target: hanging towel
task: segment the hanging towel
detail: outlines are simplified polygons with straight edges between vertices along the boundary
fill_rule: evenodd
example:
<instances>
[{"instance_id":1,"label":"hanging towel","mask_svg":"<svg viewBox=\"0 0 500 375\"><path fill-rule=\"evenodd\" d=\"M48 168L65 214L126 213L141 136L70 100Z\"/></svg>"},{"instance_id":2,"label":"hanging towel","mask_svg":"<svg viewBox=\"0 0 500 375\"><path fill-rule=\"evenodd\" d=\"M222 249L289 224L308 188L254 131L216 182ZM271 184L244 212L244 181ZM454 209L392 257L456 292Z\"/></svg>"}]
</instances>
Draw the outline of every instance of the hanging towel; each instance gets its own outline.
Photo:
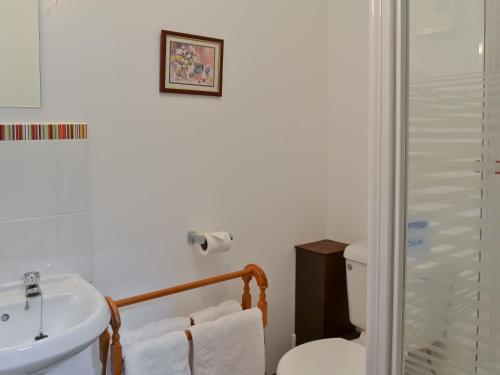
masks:
<instances>
[{"instance_id":1,"label":"hanging towel","mask_svg":"<svg viewBox=\"0 0 500 375\"><path fill-rule=\"evenodd\" d=\"M175 331L153 339L149 339L134 343L124 348L125 375L190 375L189 358L189 344L185 332L181 331Z\"/></svg>"},{"instance_id":2,"label":"hanging towel","mask_svg":"<svg viewBox=\"0 0 500 375\"><path fill-rule=\"evenodd\" d=\"M191 328L193 349L192 371L193 375L265 375L264 335L261 310L257 308L238 312L224 316L214 321L200 324Z\"/></svg>"},{"instance_id":3,"label":"hanging towel","mask_svg":"<svg viewBox=\"0 0 500 375\"><path fill-rule=\"evenodd\" d=\"M229 300L219 304L218 306L212 306L199 311L193 313L189 315L194 324L199 324L205 322L213 321L225 315L237 312L242 310L241 304L235 300Z\"/></svg>"},{"instance_id":4,"label":"hanging towel","mask_svg":"<svg viewBox=\"0 0 500 375\"><path fill-rule=\"evenodd\" d=\"M143 340L157 338L167 333L175 331L184 331L189 329L191 325L190 319L187 317L176 317L162 320L155 322L148 323L134 330L122 330L120 334L121 338L120 340L123 347Z\"/></svg>"}]
</instances>

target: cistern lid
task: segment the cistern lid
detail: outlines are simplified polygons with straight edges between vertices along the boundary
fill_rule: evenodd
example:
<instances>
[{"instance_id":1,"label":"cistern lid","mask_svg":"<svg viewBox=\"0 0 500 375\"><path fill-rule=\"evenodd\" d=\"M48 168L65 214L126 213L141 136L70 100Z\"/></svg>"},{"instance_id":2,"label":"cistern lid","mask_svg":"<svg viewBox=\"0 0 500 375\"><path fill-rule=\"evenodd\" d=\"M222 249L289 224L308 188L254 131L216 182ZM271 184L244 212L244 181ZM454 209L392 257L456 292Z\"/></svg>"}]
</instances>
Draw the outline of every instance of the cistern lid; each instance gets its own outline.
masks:
<instances>
[{"instance_id":1,"label":"cistern lid","mask_svg":"<svg viewBox=\"0 0 500 375\"><path fill-rule=\"evenodd\" d=\"M348 260L358 262L366 265L368 262L368 241L363 241L347 246L344 252L344 257Z\"/></svg>"}]
</instances>

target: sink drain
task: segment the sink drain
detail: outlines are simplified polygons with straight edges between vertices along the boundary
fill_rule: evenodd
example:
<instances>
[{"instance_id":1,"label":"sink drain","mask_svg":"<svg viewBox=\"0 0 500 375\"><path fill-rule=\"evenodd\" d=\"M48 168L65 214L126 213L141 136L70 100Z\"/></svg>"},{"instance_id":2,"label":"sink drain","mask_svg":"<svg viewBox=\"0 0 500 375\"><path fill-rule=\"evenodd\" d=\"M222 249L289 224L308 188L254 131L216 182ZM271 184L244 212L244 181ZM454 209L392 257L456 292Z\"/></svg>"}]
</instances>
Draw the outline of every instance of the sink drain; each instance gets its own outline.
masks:
<instances>
[{"instance_id":1,"label":"sink drain","mask_svg":"<svg viewBox=\"0 0 500 375\"><path fill-rule=\"evenodd\" d=\"M3 322L5 322L9 320L10 316L7 314L3 314L2 316L1 314L0 320Z\"/></svg>"}]
</instances>

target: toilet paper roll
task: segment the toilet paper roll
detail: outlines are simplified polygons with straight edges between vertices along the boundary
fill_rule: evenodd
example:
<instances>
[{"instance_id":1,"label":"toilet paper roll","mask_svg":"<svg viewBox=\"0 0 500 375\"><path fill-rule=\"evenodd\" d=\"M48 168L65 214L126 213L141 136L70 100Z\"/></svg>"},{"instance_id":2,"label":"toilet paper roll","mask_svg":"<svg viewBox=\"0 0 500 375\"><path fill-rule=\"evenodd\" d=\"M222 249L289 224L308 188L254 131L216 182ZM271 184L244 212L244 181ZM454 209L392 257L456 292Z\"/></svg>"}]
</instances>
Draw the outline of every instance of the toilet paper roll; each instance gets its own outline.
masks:
<instances>
[{"instance_id":1,"label":"toilet paper roll","mask_svg":"<svg viewBox=\"0 0 500 375\"><path fill-rule=\"evenodd\" d=\"M230 234L226 232L216 232L212 233L205 233L205 237L206 239L205 243L200 246L200 250L203 255L208 255L220 253L229 251L232 242Z\"/></svg>"}]
</instances>

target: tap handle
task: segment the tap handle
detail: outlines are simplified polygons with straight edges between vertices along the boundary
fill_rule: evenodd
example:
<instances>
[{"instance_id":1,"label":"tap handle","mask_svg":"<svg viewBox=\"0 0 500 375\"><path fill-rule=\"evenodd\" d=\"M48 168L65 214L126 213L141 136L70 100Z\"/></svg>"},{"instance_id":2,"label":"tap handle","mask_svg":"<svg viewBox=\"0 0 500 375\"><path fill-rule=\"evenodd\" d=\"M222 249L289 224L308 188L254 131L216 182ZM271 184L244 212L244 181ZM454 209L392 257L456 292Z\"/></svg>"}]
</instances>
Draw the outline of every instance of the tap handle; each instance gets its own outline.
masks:
<instances>
[{"instance_id":1,"label":"tap handle","mask_svg":"<svg viewBox=\"0 0 500 375\"><path fill-rule=\"evenodd\" d=\"M40 280L40 272L35 271L32 271L24 273L23 277L24 283L27 286L32 285L39 284Z\"/></svg>"}]
</instances>

